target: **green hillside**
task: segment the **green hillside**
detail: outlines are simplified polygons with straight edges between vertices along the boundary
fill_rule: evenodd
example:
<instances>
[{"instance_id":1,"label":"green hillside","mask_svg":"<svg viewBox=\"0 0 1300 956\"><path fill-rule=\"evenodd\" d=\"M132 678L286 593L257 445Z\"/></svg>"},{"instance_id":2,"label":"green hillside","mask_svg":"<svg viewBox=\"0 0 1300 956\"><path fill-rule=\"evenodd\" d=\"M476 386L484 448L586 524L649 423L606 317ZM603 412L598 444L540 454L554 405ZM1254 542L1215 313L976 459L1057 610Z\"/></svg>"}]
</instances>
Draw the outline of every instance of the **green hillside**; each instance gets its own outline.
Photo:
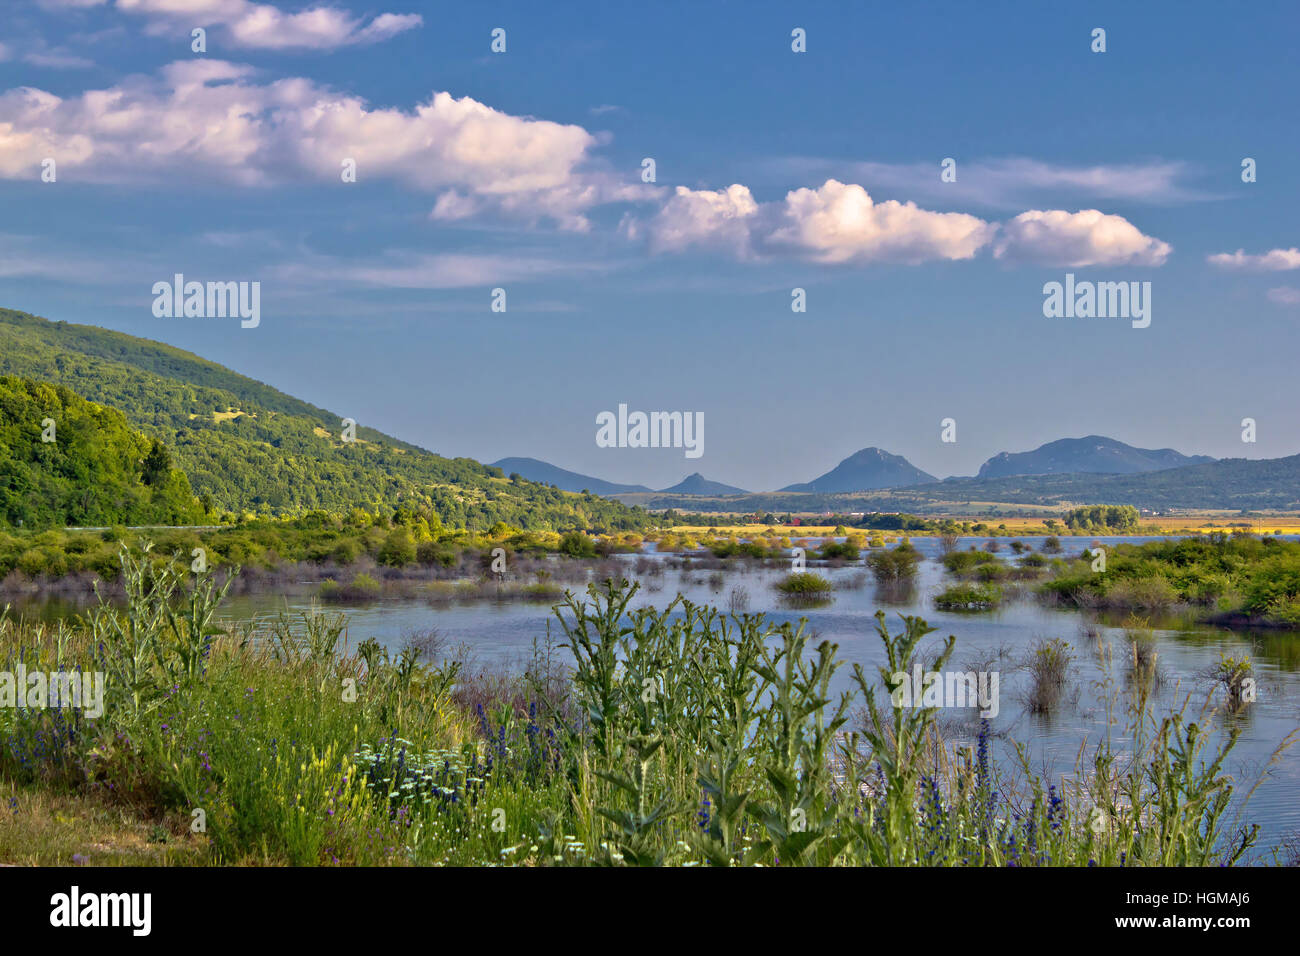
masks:
<instances>
[{"instance_id":1,"label":"green hillside","mask_svg":"<svg viewBox=\"0 0 1300 956\"><path fill-rule=\"evenodd\" d=\"M13 376L0 376L0 523L29 528L124 524L185 524L201 522L205 516L182 470L173 468L166 446L132 429L119 411L88 402L68 389Z\"/></svg>"},{"instance_id":2,"label":"green hillside","mask_svg":"<svg viewBox=\"0 0 1300 956\"><path fill-rule=\"evenodd\" d=\"M530 482L507 480L499 470L466 458L446 459L367 427L356 427L356 441L341 441L341 416L301 401L202 358L164 344L95 327L48 321L22 312L0 309L0 373L63 385L91 401L120 410L133 427L167 444L198 495L218 510L265 515L299 514L314 510L347 511L355 507L436 511L445 526L485 529L499 521L521 528L558 530L574 528L633 529L644 525L642 512L596 496L575 495Z\"/></svg>"}]
</instances>

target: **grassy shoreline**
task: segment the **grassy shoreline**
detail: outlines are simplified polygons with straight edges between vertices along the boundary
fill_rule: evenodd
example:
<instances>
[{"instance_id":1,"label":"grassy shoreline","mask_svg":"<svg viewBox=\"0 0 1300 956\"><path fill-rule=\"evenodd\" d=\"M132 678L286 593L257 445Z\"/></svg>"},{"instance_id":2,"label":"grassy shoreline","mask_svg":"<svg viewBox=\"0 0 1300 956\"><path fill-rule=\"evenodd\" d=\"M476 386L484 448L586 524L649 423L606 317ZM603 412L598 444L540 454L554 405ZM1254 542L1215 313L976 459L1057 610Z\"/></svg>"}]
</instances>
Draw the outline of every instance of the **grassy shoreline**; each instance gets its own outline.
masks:
<instances>
[{"instance_id":1,"label":"grassy shoreline","mask_svg":"<svg viewBox=\"0 0 1300 956\"><path fill-rule=\"evenodd\" d=\"M932 629L917 617L892 630L878 614L878 636L891 666L875 676L854 667L852 695L829 695L827 685L841 664L834 644L814 642L806 628L675 601L661 609L628 610L635 587L612 581L556 606L561 645L537 645L530 660L512 672L468 672L460 661L430 659L413 646L393 654L372 641L351 645L342 615L309 613L227 633L210 626L226 590L212 578L127 552L122 557L130 613L101 608L79 626L36 627L0 617L0 669L101 670L110 675L103 717L37 706L0 708L1 863L70 863L69 850L88 863L351 865L1215 865L1257 859L1256 828L1229 823L1225 814L1236 783L1220 770L1237 732L1212 747L1201 726L1225 705L1208 697L1199 715L1151 713L1143 696L1128 701L1132 738L1121 754L1098 740L1069 777L1044 781L1023 759L999 770L989 753L998 744L985 721L968 745L943 741L933 708L906 706L890 698L890 672L945 668L957 639L950 637L934 659L920 660L919 643Z\"/></svg>"}]
</instances>

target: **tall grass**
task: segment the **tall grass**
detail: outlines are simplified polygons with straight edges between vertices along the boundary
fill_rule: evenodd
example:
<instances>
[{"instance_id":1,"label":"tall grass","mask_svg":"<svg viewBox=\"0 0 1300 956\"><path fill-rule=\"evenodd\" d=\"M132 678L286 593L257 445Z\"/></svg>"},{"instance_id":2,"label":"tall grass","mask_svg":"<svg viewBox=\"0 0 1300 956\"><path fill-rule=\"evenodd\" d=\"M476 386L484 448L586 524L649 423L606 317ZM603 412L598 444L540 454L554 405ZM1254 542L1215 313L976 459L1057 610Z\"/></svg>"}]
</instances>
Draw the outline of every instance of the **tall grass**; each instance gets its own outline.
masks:
<instances>
[{"instance_id":1,"label":"tall grass","mask_svg":"<svg viewBox=\"0 0 1300 956\"><path fill-rule=\"evenodd\" d=\"M1201 865L1237 862L1254 845L1254 829L1231 830L1223 819L1233 785L1222 769L1236 736L1214 747L1199 723L1134 709L1122 750L1102 740L1081 757L1070 783L1041 781L1019 750L999 765L989 723L969 745L942 739L935 709L896 702L894 677L911 671L932 628L920 617L903 617L897 631L878 612L876 629L887 663L873 676L855 666L850 691L831 693L841 663L835 643L819 640L802 625L675 600L662 608L631 609L637 586L613 579L566 597L554 614L568 668L535 661L514 677L489 681L463 661L425 660L413 644L396 655L371 640L352 646L344 618L315 611L219 635L209 623L223 591L207 576L166 569L145 553L122 557L139 583L125 612L102 607L87 621L54 632L0 616L0 661L52 668L116 662L108 711L97 721L74 712L0 707L0 777L49 793L95 793L143 818L185 823L212 863L634 865ZM957 641L951 635L924 664L942 671Z\"/></svg>"}]
</instances>

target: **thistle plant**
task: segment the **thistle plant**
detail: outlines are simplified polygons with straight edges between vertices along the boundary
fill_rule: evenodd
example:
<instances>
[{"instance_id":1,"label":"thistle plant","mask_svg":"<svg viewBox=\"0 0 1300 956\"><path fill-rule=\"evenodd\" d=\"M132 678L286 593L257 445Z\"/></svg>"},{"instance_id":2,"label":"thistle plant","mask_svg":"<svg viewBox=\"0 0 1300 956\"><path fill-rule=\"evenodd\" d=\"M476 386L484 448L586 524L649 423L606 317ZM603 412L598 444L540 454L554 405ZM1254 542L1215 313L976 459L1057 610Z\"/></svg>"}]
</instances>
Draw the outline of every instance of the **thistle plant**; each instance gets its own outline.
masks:
<instances>
[{"instance_id":1,"label":"thistle plant","mask_svg":"<svg viewBox=\"0 0 1300 956\"><path fill-rule=\"evenodd\" d=\"M771 700L759 723L760 761L775 800L750 805L749 813L763 824L768 836L758 844L757 859L823 865L832 864L849 839L836 828L829 757L838 731L847 722L850 697L842 694L832 711L829 684L839 664L836 645L829 642L818 644L815 657L804 657L810 637L801 621L797 628L785 624L781 629L782 647L773 650L765 647L752 669L771 686Z\"/></svg>"},{"instance_id":2,"label":"thistle plant","mask_svg":"<svg viewBox=\"0 0 1300 956\"><path fill-rule=\"evenodd\" d=\"M935 719L936 708L924 706L905 706L894 693L912 667L921 638L936 630L918 617L902 616L904 630L897 634L890 634L883 611L876 614L877 630L886 653L887 665L879 668L879 678L890 694L892 706L888 718L876 704L876 685L866 677L860 665L854 666L854 680L866 700L866 723L861 736L867 747L866 764L878 766L884 796L879 827L875 819L876 807L872 804L865 819L855 819L853 823L864 862L880 865L906 865L916 863L917 827L916 799L924 766L927 737ZM927 670L940 672L952 654L956 637L950 636Z\"/></svg>"},{"instance_id":3,"label":"thistle plant","mask_svg":"<svg viewBox=\"0 0 1300 956\"><path fill-rule=\"evenodd\" d=\"M222 631L211 623L217 608L224 599L238 573L237 567L219 587L211 570L196 573L193 583L187 586L175 559L158 561L152 557L152 543L144 543L137 557L124 545L119 555L127 603L124 612L112 607L100 596L100 604L90 615L91 632L99 650L99 660L108 677L110 686L124 691L132 718L157 706L167 692L188 689L202 678L214 637Z\"/></svg>"}]
</instances>

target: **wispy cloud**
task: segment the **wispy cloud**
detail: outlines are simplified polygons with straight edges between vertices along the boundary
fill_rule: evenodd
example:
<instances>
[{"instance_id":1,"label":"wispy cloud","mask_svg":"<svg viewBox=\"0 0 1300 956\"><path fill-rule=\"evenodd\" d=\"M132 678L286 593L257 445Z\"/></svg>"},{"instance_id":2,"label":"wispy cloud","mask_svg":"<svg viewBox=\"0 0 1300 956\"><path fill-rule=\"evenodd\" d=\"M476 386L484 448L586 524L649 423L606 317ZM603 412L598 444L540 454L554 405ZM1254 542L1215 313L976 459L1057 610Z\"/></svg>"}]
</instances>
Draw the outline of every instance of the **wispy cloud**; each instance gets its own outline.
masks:
<instances>
[{"instance_id":1,"label":"wispy cloud","mask_svg":"<svg viewBox=\"0 0 1300 956\"><path fill-rule=\"evenodd\" d=\"M1208 256L1207 261L1211 264L1224 269L1246 271L1288 271L1300 268L1300 249L1294 247L1287 249L1277 248L1262 254L1247 254L1242 248L1233 253L1221 253Z\"/></svg>"},{"instance_id":2,"label":"wispy cloud","mask_svg":"<svg viewBox=\"0 0 1300 956\"><path fill-rule=\"evenodd\" d=\"M43 38L34 36L23 41L24 52L22 56L22 61L34 66L52 69L87 69L96 66L93 60L75 53L62 46L50 46Z\"/></svg>"},{"instance_id":3,"label":"wispy cloud","mask_svg":"<svg viewBox=\"0 0 1300 956\"><path fill-rule=\"evenodd\" d=\"M1218 196L1188 184L1195 171L1187 162L1162 160L1116 164L1072 165L1058 164L1027 157L1006 157L966 161L956 157L956 181L946 182L941 179L940 157L931 162L895 163L792 157L757 164L761 174L807 179L828 176L862 183L866 189L887 195L893 191L928 202L1009 209L1048 203L1059 204L1086 199L1165 204L1210 200Z\"/></svg>"},{"instance_id":4,"label":"wispy cloud","mask_svg":"<svg viewBox=\"0 0 1300 956\"><path fill-rule=\"evenodd\" d=\"M113 9L145 18L147 33L160 34L180 28L220 27L227 46L258 49L293 50L330 50L342 47L380 42L422 25L424 19L417 13L382 13L369 19L353 15L340 7L321 4L293 13L285 12L275 5L244 0L116 0ZM50 8L89 8L109 5L107 0L41 0L41 5Z\"/></svg>"},{"instance_id":5,"label":"wispy cloud","mask_svg":"<svg viewBox=\"0 0 1300 956\"><path fill-rule=\"evenodd\" d=\"M0 278L27 278L55 280L62 283L99 284L121 279L121 272L106 256L81 254L51 246L46 240L33 236L0 232Z\"/></svg>"},{"instance_id":6,"label":"wispy cloud","mask_svg":"<svg viewBox=\"0 0 1300 956\"><path fill-rule=\"evenodd\" d=\"M357 284L373 288L423 290L497 286L506 283L604 271L607 266L549 257L524 255L451 253L445 254L416 253L402 250L388 250L379 257L361 260L342 257L315 255L271 267L269 274L282 280L318 286L321 282Z\"/></svg>"}]
</instances>

